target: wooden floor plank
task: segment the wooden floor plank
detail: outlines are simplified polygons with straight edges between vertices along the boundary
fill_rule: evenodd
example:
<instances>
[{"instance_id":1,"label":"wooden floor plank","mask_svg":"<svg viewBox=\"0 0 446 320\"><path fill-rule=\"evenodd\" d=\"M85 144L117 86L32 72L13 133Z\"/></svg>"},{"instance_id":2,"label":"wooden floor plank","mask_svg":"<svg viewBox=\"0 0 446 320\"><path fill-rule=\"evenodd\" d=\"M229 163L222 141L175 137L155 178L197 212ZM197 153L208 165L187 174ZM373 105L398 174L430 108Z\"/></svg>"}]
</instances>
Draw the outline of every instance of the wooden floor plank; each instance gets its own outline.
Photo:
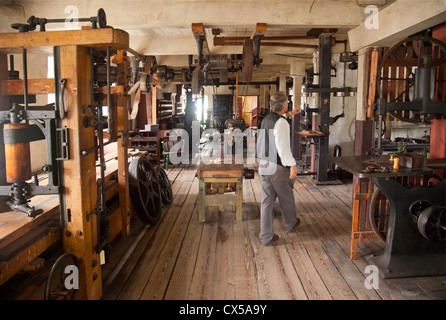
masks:
<instances>
[{"instance_id":1,"label":"wooden floor plank","mask_svg":"<svg viewBox=\"0 0 446 320\"><path fill-rule=\"evenodd\" d=\"M249 224L251 220L257 220L259 216L259 213L256 200L253 195L252 188L250 180L244 180L243 185L243 221L236 222L233 229L234 235L234 263L235 299L250 300L259 299L258 285L256 279L256 267L253 250L251 243L249 232Z\"/></svg>"},{"instance_id":2,"label":"wooden floor plank","mask_svg":"<svg viewBox=\"0 0 446 320\"><path fill-rule=\"evenodd\" d=\"M303 194L307 200L312 198L316 201L312 202L313 208L312 213L317 211L317 215L322 223L318 226L326 226L326 228L320 228L321 233L318 236L320 240L329 241L330 238L334 239L342 250L338 253L342 255L332 254L331 256L337 259L339 264L341 256L347 267L352 267L349 262L350 242L350 235L346 231L347 228L351 228L351 222L338 212L339 208L334 205L331 198L322 197L320 189L315 190L313 185L307 183L303 183L300 187L296 184L295 188L299 188L299 193ZM374 294L368 291L362 291L365 289L363 282L366 276L364 273L368 263L363 259L357 259L352 262L358 269L348 269L355 274L358 270L363 273L363 279L358 275L356 280L350 279L356 284L350 287L358 290L354 293L361 299L368 299L369 294L376 298ZM406 299L390 281L380 281L380 286L376 287L377 292L381 298L390 299ZM373 243L365 242L362 246L358 246L358 252L362 252L363 256L371 252L382 248L381 243ZM330 245L326 248L332 248L337 249L336 247ZM350 272L345 273L350 277ZM367 248L368 251L364 251L364 247ZM309 193L308 189L314 191ZM327 204L322 207L322 203ZM326 242L326 245L330 243ZM344 234L341 229L345 232Z\"/></svg>"},{"instance_id":3,"label":"wooden floor plank","mask_svg":"<svg viewBox=\"0 0 446 320\"><path fill-rule=\"evenodd\" d=\"M197 199L198 180L196 178L191 185L185 202L178 214L178 218L172 226L169 234L165 241L165 244L158 258L145 288L140 297L141 300L160 300L164 298L165 292L174 267L185 236L186 231L191 219Z\"/></svg>"},{"instance_id":4,"label":"wooden floor plank","mask_svg":"<svg viewBox=\"0 0 446 320\"><path fill-rule=\"evenodd\" d=\"M258 269L259 293L261 299L308 299L308 298L297 275L288 253L281 240L267 247L261 245L258 239L258 226L254 227L251 220L251 240L254 250L257 268ZM261 201L260 181L257 175L252 182L253 193L258 203ZM283 228L280 220L276 219L274 224L276 229Z\"/></svg>"},{"instance_id":5,"label":"wooden floor plank","mask_svg":"<svg viewBox=\"0 0 446 320\"><path fill-rule=\"evenodd\" d=\"M206 220L203 226L202 234L198 252L196 264L192 278L188 298L194 300L206 300L212 297L214 290L215 268L218 225L217 223L218 219L218 209L208 207L205 215Z\"/></svg>"},{"instance_id":6,"label":"wooden floor plank","mask_svg":"<svg viewBox=\"0 0 446 320\"><path fill-rule=\"evenodd\" d=\"M294 233L286 233L283 228L277 228L278 235L283 239L287 239L285 243L286 250L296 269L306 295L309 299L318 300L330 300L332 298L326 287L313 264L304 247L300 242L297 237L293 237ZM258 186L259 182L257 178L254 182L256 191L257 201L256 200L258 210L260 211L261 195Z\"/></svg>"},{"instance_id":7,"label":"wooden floor plank","mask_svg":"<svg viewBox=\"0 0 446 320\"><path fill-rule=\"evenodd\" d=\"M240 223L235 220L235 208L228 207L224 207L224 212L218 212L216 248L216 258L215 269L214 288L212 296L210 298L214 300L235 300L235 286L234 263L234 233L233 229L234 225Z\"/></svg>"},{"instance_id":8,"label":"wooden floor plank","mask_svg":"<svg viewBox=\"0 0 446 320\"><path fill-rule=\"evenodd\" d=\"M146 247L159 225L150 226L140 241L139 241L131 255L122 268L116 276L112 283L108 284L107 279L108 275L114 271L114 269L130 245L145 226L137 216L135 216L132 231L132 236L128 238L122 239L118 243L119 245L115 244L111 253L110 263L103 267L104 273L104 281L103 300L116 299L121 291L138 262ZM175 170L172 169L169 173L169 178L172 188L174 202L181 185L180 181L176 182L177 177L181 177L180 173L186 174L182 167ZM163 206L160 220L161 222L163 218L170 206Z\"/></svg>"},{"instance_id":9,"label":"wooden floor plank","mask_svg":"<svg viewBox=\"0 0 446 320\"><path fill-rule=\"evenodd\" d=\"M189 292L197 258L199 246L202 237L203 227L203 223L198 222L197 215L198 217L198 209L195 205L194 211L185 236L181 249L168 285L164 299L169 300L185 300L189 299Z\"/></svg>"},{"instance_id":10,"label":"wooden floor plank","mask_svg":"<svg viewBox=\"0 0 446 320\"><path fill-rule=\"evenodd\" d=\"M297 236L306 247L312 261L327 288L334 300L353 300L357 299L356 295L353 292L318 240L321 233L320 231L320 218L313 213L315 201L306 194L303 194L303 189L297 189L295 184L295 198L298 215L301 220L301 224L296 231Z\"/></svg>"},{"instance_id":11,"label":"wooden floor plank","mask_svg":"<svg viewBox=\"0 0 446 320\"><path fill-rule=\"evenodd\" d=\"M190 188L191 182L194 176L194 171L186 170L179 181L182 182L174 198L172 203L169 207L162 220L158 222L157 227L153 232L149 242L137 264L133 270L119 296L119 299L131 300L140 298L141 294L145 287L159 255L164 246L166 237L170 234L170 227L175 222L178 217L178 213L181 209L187 197L188 192Z\"/></svg>"},{"instance_id":12,"label":"wooden floor plank","mask_svg":"<svg viewBox=\"0 0 446 320\"><path fill-rule=\"evenodd\" d=\"M437 281L434 277L418 277L413 279L416 284L432 299L437 300L446 300L446 291L443 285Z\"/></svg>"},{"instance_id":13,"label":"wooden floor plank","mask_svg":"<svg viewBox=\"0 0 446 320\"><path fill-rule=\"evenodd\" d=\"M167 173L172 186L174 197L172 204L162 208L160 221L154 227L132 222L132 234L128 237L120 239L112 244L111 262L103 267L103 299L127 299L204 300L309 299L313 300L400 299L428 300L437 299L445 300L445 276L396 279L381 279L372 290L365 287L367 261L363 258L368 254L383 249L385 244L377 239L367 239L358 246L358 259L351 261L349 257L351 230L351 185L315 186L308 178L300 177L294 187L297 214L302 223L294 232L285 232L278 202L275 206L275 231L279 236L279 240L266 247L258 240L260 224L261 188L257 172L254 180L243 180L243 221L236 221L234 208L226 208L221 214L216 206L207 208L205 223L198 222L198 181L195 176L196 166L169 166ZM48 270L28 283L27 289L14 293L19 299L39 299L42 295ZM132 253L118 269L121 259L135 242ZM107 278L113 275L114 281L107 283Z\"/></svg>"}]
</instances>

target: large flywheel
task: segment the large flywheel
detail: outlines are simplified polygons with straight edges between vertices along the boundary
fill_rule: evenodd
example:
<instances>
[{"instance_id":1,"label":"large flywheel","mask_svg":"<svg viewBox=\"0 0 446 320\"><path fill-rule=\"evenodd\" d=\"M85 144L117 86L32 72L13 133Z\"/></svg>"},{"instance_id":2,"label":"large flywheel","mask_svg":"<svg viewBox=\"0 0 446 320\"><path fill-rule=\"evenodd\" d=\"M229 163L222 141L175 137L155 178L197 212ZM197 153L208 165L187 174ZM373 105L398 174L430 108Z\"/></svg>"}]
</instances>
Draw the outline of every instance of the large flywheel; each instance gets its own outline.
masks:
<instances>
[{"instance_id":1,"label":"large flywheel","mask_svg":"<svg viewBox=\"0 0 446 320\"><path fill-rule=\"evenodd\" d=\"M370 225L373 231L381 240L385 241L386 239L388 225L389 215L389 206L387 198L383 194L379 189L375 187L375 189L370 199L368 206L368 217Z\"/></svg>"},{"instance_id":2,"label":"large flywheel","mask_svg":"<svg viewBox=\"0 0 446 320\"><path fill-rule=\"evenodd\" d=\"M445 58L446 52L445 44L437 39L423 35L408 38L399 42L385 52L378 66L377 73L377 97L386 101L391 104L399 103L401 106L405 103L408 105L416 100L429 98L432 104L439 104L444 103L446 96L446 62ZM399 120L412 123L427 122L435 118L438 114L431 112L415 112L410 107L399 110L388 111L390 115ZM425 79L417 81L416 77L417 71L420 80L422 75L417 69L423 70L433 69L432 76L425 81ZM424 83L428 80L433 83L430 86L432 92L423 92ZM440 113L446 113L443 108Z\"/></svg>"},{"instance_id":3,"label":"large flywheel","mask_svg":"<svg viewBox=\"0 0 446 320\"><path fill-rule=\"evenodd\" d=\"M136 212L142 221L147 224L155 224L158 220L160 216L162 198L160 184L157 176L157 172L147 157L143 156L132 160L129 166L129 178L130 196L135 207Z\"/></svg>"}]
</instances>

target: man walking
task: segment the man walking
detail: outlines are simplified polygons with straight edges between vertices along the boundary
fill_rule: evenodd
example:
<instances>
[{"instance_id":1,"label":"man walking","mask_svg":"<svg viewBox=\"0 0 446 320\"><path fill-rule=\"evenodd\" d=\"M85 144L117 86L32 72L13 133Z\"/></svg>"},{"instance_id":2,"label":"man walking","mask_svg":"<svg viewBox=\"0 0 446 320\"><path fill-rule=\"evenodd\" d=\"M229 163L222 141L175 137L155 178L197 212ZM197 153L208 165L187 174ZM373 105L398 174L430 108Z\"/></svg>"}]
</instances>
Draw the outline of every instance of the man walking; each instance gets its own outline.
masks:
<instances>
[{"instance_id":1,"label":"man walking","mask_svg":"<svg viewBox=\"0 0 446 320\"><path fill-rule=\"evenodd\" d=\"M288 100L285 92L276 92L271 95L270 103L271 111L262 121L257 143L257 158L259 158L259 174L261 183L262 195L260 232L259 237L261 243L266 246L270 245L272 241L278 240L278 236L274 232L274 216L273 209L277 196L279 200L285 231L290 232L301 223L296 216L293 187L297 173L296 162L292 154L290 146L290 127L283 115L288 110ZM293 114L297 113L293 110Z\"/></svg>"}]
</instances>

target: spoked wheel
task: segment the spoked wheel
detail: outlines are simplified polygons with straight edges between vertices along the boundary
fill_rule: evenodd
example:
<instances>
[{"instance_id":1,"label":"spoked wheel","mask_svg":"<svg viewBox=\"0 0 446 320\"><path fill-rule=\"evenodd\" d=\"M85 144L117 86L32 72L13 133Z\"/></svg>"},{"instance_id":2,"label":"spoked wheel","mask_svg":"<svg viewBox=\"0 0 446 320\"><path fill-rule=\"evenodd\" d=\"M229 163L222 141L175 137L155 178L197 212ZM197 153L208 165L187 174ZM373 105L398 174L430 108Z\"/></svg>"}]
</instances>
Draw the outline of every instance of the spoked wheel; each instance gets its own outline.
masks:
<instances>
[{"instance_id":1,"label":"spoked wheel","mask_svg":"<svg viewBox=\"0 0 446 320\"><path fill-rule=\"evenodd\" d=\"M387 199L377 187L375 189L370 199L368 210L368 217L370 225L375 234L382 240L384 241L386 240L387 230L389 215L388 211L389 211Z\"/></svg>"},{"instance_id":2,"label":"spoked wheel","mask_svg":"<svg viewBox=\"0 0 446 320\"><path fill-rule=\"evenodd\" d=\"M444 100L445 80L445 62L446 48L444 43L434 38L422 35L424 36L414 36L401 41L385 52L378 67L377 80L377 92L378 98L386 99L388 103L413 101L415 97L415 69L422 67L430 67L435 69L435 79L432 79L434 88L435 86L433 101L440 101ZM390 115L399 120L406 122L417 123L425 121L429 121L439 115L435 114L427 114L421 115L408 110L398 110L396 111L388 111Z\"/></svg>"},{"instance_id":3,"label":"spoked wheel","mask_svg":"<svg viewBox=\"0 0 446 320\"><path fill-rule=\"evenodd\" d=\"M45 289L44 298L46 300L74 300L78 291L79 271L77 258L71 254L65 253L56 260L50 272Z\"/></svg>"},{"instance_id":4,"label":"spoked wheel","mask_svg":"<svg viewBox=\"0 0 446 320\"><path fill-rule=\"evenodd\" d=\"M147 157L143 156L136 159L132 160L129 166L129 178L130 196L134 204L136 212L142 221L147 224L155 224L159 219L161 211L161 191L156 171Z\"/></svg>"},{"instance_id":5,"label":"spoked wheel","mask_svg":"<svg viewBox=\"0 0 446 320\"><path fill-rule=\"evenodd\" d=\"M171 185L167 175L165 171L161 166L157 166L157 171L161 194L163 204L167 205L171 204L171 203L173 199L173 195Z\"/></svg>"}]
</instances>

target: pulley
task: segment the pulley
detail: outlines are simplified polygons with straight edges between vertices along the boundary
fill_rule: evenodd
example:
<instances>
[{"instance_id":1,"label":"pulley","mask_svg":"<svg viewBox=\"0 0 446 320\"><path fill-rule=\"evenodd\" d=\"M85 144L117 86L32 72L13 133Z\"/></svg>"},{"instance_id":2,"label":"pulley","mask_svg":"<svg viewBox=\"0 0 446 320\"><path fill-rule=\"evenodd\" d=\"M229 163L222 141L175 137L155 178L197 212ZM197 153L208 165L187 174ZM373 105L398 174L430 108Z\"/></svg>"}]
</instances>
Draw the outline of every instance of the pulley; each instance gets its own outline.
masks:
<instances>
[{"instance_id":1,"label":"pulley","mask_svg":"<svg viewBox=\"0 0 446 320\"><path fill-rule=\"evenodd\" d=\"M161 195L162 199L162 204L167 205L171 204L171 203L173 199L173 194L170 182L168 177L165 171L161 166L157 166L156 168L158 180L159 182Z\"/></svg>"},{"instance_id":2,"label":"pulley","mask_svg":"<svg viewBox=\"0 0 446 320\"><path fill-rule=\"evenodd\" d=\"M413 218L413 220L416 224L418 230L422 236L428 240L435 242L441 242L446 240L446 209L444 206L440 206L432 205L430 201L422 200L418 200L410 204L409 211Z\"/></svg>"},{"instance_id":3,"label":"pulley","mask_svg":"<svg viewBox=\"0 0 446 320\"><path fill-rule=\"evenodd\" d=\"M155 224L159 219L161 212L161 204L162 198L160 185L158 180L158 176L157 172L147 157L143 156L132 160L129 166L129 185L136 212L142 221L147 224Z\"/></svg>"},{"instance_id":4,"label":"pulley","mask_svg":"<svg viewBox=\"0 0 446 320\"><path fill-rule=\"evenodd\" d=\"M430 206L422 211L419 216L417 222L417 226L418 230L424 238L434 242L440 242L446 240L445 217L446 217L445 212L446 209L444 207L440 207Z\"/></svg>"},{"instance_id":5,"label":"pulley","mask_svg":"<svg viewBox=\"0 0 446 320\"><path fill-rule=\"evenodd\" d=\"M58 258L52 267L46 283L44 295L44 300L74 300L78 290L78 285L76 277L79 275L79 269L78 260L73 254L65 253Z\"/></svg>"}]
</instances>

